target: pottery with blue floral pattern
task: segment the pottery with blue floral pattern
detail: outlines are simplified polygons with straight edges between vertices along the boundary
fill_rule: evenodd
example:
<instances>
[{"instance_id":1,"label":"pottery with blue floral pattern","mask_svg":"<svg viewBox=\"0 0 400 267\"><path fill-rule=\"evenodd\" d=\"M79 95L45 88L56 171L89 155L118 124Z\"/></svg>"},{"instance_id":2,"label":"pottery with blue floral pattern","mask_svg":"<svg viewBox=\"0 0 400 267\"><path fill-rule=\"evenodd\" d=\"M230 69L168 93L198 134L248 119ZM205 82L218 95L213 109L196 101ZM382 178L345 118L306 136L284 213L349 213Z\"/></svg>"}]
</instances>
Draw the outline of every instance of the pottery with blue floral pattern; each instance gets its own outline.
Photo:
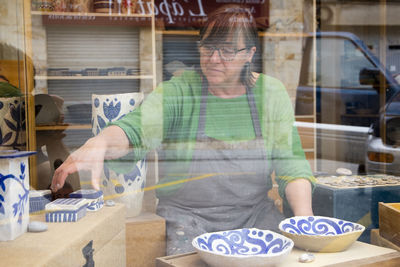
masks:
<instances>
[{"instance_id":1,"label":"pottery with blue floral pattern","mask_svg":"<svg viewBox=\"0 0 400 267\"><path fill-rule=\"evenodd\" d=\"M27 227L29 222L29 178L28 157L36 152L21 152L13 150L15 151L0 151L0 241L12 240L27 231Z\"/></svg>"},{"instance_id":2,"label":"pottery with blue floral pattern","mask_svg":"<svg viewBox=\"0 0 400 267\"><path fill-rule=\"evenodd\" d=\"M344 220L335 218L320 216L296 216L284 220L279 224L279 228L284 235L290 238L294 241L296 247L310 251L321 252L337 252L345 250L353 244L363 232L365 229L364 225Z\"/></svg>"},{"instance_id":3,"label":"pottery with blue floral pattern","mask_svg":"<svg viewBox=\"0 0 400 267\"><path fill-rule=\"evenodd\" d=\"M255 228L243 228L243 229L215 232L202 234L193 239L192 244L197 251L199 255L205 262L211 266L274 266L282 261L291 251L294 245L292 240L272 231L266 230L262 230Z\"/></svg>"},{"instance_id":4,"label":"pottery with blue floral pattern","mask_svg":"<svg viewBox=\"0 0 400 267\"><path fill-rule=\"evenodd\" d=\"M19 97L10 97L8 98L0 98L0 146L7 147L13 149L20 148L25 146L25 109L24 105L23 98Z\"/></svg>"},{"instance_id":5,"label":"pottery with blue floral pattern","mask_svg":"<svg viewBox=\"0 0 400 267\"><path fill-rule=\"evenodd\" d=\"M129 166L131 170L126 173L118 173L112 170L105 163L102 178L101 189L104 193L104 197L107 199L111 198L117 202L125 204L127 217L133 217L139 215L141 211L146 179L147 165L146 161L144 159L139 161L133 166ZM109 123L119 120L139 106L143 99L143 93L128 93L124 94L102 95L92 95L92 134L97 135ZM127 162L127 164L133 164L128 162Z\"/></svg>"},{"instance_id":6,"label":"pottery with blue floral pattern","mask_svg":"<svg viewBox=\"0 0 400 267\"><path fill-rule=\"evenodd\" d=\"M127 93L123 94L101 95L92 94L92 131L94 135L97 135L108 123L116 121L120 119L133 110L139 106L142 101L144 96L143 93Z\"/></svg>"}]
</instances>

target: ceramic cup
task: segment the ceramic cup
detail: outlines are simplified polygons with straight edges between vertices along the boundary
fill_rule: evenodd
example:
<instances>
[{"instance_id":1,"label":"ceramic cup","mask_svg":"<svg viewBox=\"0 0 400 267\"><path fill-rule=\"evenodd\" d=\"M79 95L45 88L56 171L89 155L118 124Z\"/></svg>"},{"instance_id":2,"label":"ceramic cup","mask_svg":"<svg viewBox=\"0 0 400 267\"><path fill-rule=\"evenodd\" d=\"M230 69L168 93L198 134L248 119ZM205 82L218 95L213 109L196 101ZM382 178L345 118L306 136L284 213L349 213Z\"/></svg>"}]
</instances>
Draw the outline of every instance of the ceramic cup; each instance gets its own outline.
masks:
<instances>
[{"instance_id":1,"label":"ceramic cup","mask_svg":"<svg viewBox=\"0 0 400 267\"><path fill-rule=\"evenodd\" d=\"M101 188L104 193L104 199L112 199L125 205L127 209L127 217L134 217L141 213L144 192L143 190L145 185L147 166L146 161L143 159L136 163L129 173L121 174L109 169L105 163L104 167ZM140 105L143 99L143 93L128 93L124 94L102 95L92 95L92 131L95 136L109 123L120 119ZM129 162L125 164L133 164Z\"/></svg>"},{"instance_id":2,"label":"ceramic cup","mask_svg":"<svg viewBox=\"0 0 400 267\"><path fill-rule=\"evenodd\" d=\"M4 148L11 149L21 148L25 146L25 112L24 107L23 98L19 97L10 97L8 98L0 98L0 146Z\"/></svg>"},{"instance_id":3,"label":"ceramic cup","mask_svg":"<svg viewBox=\"0 0 400 267\"><path fill-rule=\"evenodd\" d=\"M69 0L53 0L53 7L55 12L65 12L69 11Z\"/></svg>"},{"instance_id":4,"label":"ceramic cup","mask_svg":"<svg viewBox=\"0 0 400 267\"><path fill-rule=\"evenodd\" d=\"M0 151L0 241L12 240L27 231L27 227L29 222L29 173L28 156L37 152L17 151L13 150L5 151Z\"/></svg>"},{"instance_id":5,"label":"ceramic cup","mask_svg":"<svg viewBox=\"0 0 400 267\"><path fill-rule=\"evenodd\" d=\"M93 2L94 12L101 13L107 13L111 14L113 12L114 6L114 0L93 0Z\"/></svg>"},{"instance_id":6,"label":"ceramic cup","mask_svg":"<svg viewBox=\"0 0 400 267\"><path fill-rule=\"evenodd\" d=\"M54 11L54 8L52 0L40 0L37 2L38 10L40 11L49 12Z\"/></svg>"},{"instance_id":7,"label":"ceramic cup","mask_svg":"<svg viewBox=\"0 0 400 267\"><path fill-rule=\"evenodd\" d=\"M91 9L92 1L88 0L70 0L70 9L72 12L87 13L91 11Z\"/></svg>"}]
</instances>

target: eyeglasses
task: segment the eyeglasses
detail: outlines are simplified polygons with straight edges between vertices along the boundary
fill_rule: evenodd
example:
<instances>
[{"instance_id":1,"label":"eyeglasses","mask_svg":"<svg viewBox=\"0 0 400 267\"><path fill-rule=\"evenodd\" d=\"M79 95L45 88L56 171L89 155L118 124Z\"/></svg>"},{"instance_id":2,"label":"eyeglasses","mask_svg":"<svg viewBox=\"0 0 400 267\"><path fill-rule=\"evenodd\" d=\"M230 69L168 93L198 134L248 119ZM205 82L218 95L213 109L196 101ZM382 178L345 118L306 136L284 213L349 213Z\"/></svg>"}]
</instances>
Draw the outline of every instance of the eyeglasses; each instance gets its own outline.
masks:
<instances>
[{"instance_id":1,"label":"eyeglasses","mask_svg":"<svg viewBox=\"0 0 400 267\"><path fill-rule=\"evenodd\" d=\"M216 47L218 46L208 45L200 45L200 51L204 56L208 57L212 56L215 50L217 50L219 55L222 60L227 61L231 61L235 58L236 54L247 49L248 48L237 49L230 47L226 46Z\"/></svg>"}]
</instances>

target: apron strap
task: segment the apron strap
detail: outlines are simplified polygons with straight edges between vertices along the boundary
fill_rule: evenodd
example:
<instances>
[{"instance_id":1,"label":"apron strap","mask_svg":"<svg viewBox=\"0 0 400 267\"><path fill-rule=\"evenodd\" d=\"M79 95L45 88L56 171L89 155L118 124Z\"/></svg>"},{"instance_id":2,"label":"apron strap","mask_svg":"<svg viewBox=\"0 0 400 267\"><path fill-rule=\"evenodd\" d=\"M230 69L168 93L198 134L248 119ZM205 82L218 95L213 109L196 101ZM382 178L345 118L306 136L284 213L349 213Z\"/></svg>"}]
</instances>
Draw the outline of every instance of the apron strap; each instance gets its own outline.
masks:
<instances>
[{"instance_id":1,"label":"apron strap","mask_svg":"<svg viewBox=\"0 0 400 267\"><path fill-rule=\"evenodd\" d=\"M199 115L198 130L197 129L196 141L203 140L207 138L205 134L206 113L206 107L208 92L208 83L204 76L204 78L202 82L202 88L201 99Z\"/></svg>"},{"instance_id":2,"label":"apron strap","mask_svg":"<svg viewBox=\"0 0 400 267\"><path fill-rule=\"evenodd\" d=\"M246 87L246 92L248 101L250 108L253 125L254 131L255 129L255 134L257 138L261 138L262 137L261 126L259 118L259 114L257 109L253 91L247 86Z\"/></svg>"},{"instance_id":3,"label":"apron strap","mask_svg":"<svg viewBox=\"0 0 400 267\"><path fill-rule=\"evenodd\" d=\"M202 86L201 101L200 105L199 118L197 135L196 139L197 141L201 140L205 140L207 137L205 134L206 112L206 108L208 95L208 85L207 81L203 78ZM253 91L246 85L246 93L250 109L253 126L255 132L256 138L262 138L261 127L260 122Z\"/></svg>"}]
</instances>

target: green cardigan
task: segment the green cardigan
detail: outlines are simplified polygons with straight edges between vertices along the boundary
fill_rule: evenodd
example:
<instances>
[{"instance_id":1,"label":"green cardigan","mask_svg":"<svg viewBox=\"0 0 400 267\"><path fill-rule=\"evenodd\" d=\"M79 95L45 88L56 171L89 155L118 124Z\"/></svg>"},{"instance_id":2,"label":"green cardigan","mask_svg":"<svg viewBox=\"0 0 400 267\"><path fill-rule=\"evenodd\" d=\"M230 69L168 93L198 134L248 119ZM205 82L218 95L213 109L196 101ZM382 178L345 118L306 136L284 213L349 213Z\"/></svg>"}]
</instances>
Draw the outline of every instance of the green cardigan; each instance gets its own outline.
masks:
<instances>
[{"instance_id":1,"label":"green cardigan","mask_svg":"<svg viewBox=\"0 0 400 267\"><path fill-rule=\"evenodd\" d=\"M180 76L160 84L145 100L140 107L111 125L116 125L122 128L134 148L134 152L118 160L108 161L108 165L114 170L124 173L129 171L128 164L122 164L125 160L136 161L144 158L148 151L162 147L165 155L165 159L168 163L163 166L159 184L157 190L157 194L167 195L172 193L182 185L181 181L193 177L188 172L196 139L201 96L201 76L195 71L186 71ZM307 178L315 187L315 179L312 174L309 164L304 155L297 130L293 125L294 117L292 106L284 85L278 80L267 75L260 74L253 88L267 154L269 173L275 172L280 194L283 198L287 183L298 178ZM206 135L229 142L255 138L247 101L247 98L245 96L230 100L211 97L207 104ZM270 174L265 181L272 187Z\"/></svg>"}]
</instances>

